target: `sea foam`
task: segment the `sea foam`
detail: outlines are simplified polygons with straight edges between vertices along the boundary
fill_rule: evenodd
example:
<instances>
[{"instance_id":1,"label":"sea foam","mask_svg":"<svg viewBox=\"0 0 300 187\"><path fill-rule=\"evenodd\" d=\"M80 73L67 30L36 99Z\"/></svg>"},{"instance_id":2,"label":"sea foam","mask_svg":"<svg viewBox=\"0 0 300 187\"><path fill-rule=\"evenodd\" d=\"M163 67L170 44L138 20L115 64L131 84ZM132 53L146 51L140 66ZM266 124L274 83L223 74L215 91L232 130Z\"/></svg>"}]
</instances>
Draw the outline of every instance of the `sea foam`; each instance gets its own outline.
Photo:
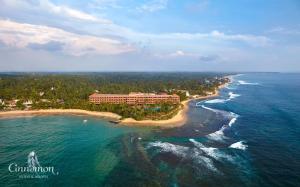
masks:
<instances>
[{"instance_id":1,"label":"sea foam","mask_svg":"<svg viewBox=\"0 0 300 187\"><path fill-rule=\"evenodd\" d=\"M203 105L201 105L201 107L207 110L209 110L216 113L221 111L219 111L219 110L208 107L207 107Z\"/></svg>"},{"instance_id":2,"label":"sea foam","mask_svg":"<svg viewBox=\"0 0 300 187\"><path fill-rule=\"evenodd\" d=\"M232 118L229 122L228 125L230 127L234 124L239 116L239 115L232 112L230 112L230 114Z\"/></svg>"},{"instance_id":3,"label":"sea foam","mask_svg":"<svg viewBox=\"0 0 300 187\"><path fill-rule=\"evenodd\" d=\"M230 92L228 93L229 97L230 100L240 96L239 94L236 94L232 92Z\"/></svg>"},{"instance_id":4,"label":"sea foam","mask_svg":"<svg viewBox=\"0 0 300 187\"><path fill-rule=\"evenodd\" d=\"M214 132L207 135L207 139L208 138L212 140L219 141L223 141L228 138L224 135L224 131L228 128L232 127L232 126L236 121L239 116L239 115L232 112L228 113L227 112L228 117L230 117L231 118L227 125L223 125L219 130Z\"/></svg>"},{"instance_id":5,"label":"sea foam","mask_svg":"<svg viewBox=\"0 0 300 187\"><path fill-rule=\"evenodd\" d=\"M204 152L198 149L186 147L184 146L172 144L167 142L162 142L158 141L156 142L152 142L148 144L147 148L155 147L160 149L160 152L164 152L171 153L177 156L185 159L189 159L193 161L193 162L201 165L212 171L217 172L218 172L217 168L214 166L213 161L209 158L203 155Z\"/></svg>"},{"instance_id":6,"label":"sea foam","mask_svg":"<svg viewBox=\"0 0 300 187\"><path fill-rule=\"evenodd\" d=\"M204 105L200 105L203 109L209 110L216 113L220 113L224 115L226 117L231 118L235 118L239 117L239 115L232 112L225 111L212 108L208 107ZM234 123L236 119L232 122ZM198 106L199 106L199 105L195 105Z\"/></svg>"},{"instance_id":7,"label":"sea foam","mask_svg":"<svg viewBox=\"0 0 300 187\"><path fill-rule=\"evenodd\" d=\"M242 85L259 85L259 83L252 83L241 80L239 80L238 83Z\"/></svg>"},{"instance_id":8,"label":"sea foam","mask_svg":"<svg viewBox=\"0 0 300 187\"><path fill-rule=\"evenodd\" d=\"M237 149L246 150L248 146L246 145L244 141L240 141L235 143L234 143L229 146L231 148Z\"/></svg>"},{"instance_id":9,"label":"sea foam","mask_svg":"<svg viewBox=\"0 0 300 187\"><path fill-rule=\"evenodd\" d=\"M228 127L224 125L219 130L214 132L207 135L207 139L208 138L212 140L219 141L225 141L223 140L227 138L225 136L224 134L224 130Z\"/></svg>"},{"instance_id":10,"label":"sea foam","mask_svg":"<svg viewBox=\"0 0 300 187\"><path fill-rule=\"evenodd\" d=\"M212 100L205 101L205 103L211 103L209 104L214 103L223 103L227 101L224 99L214 99Z\"/></svg>"},{"instance_id":11,"label":"sea foam","mask_svg":"<svg viewBox=\"0 0 300 187\"><path fill-rule=\"evenodd\" d=\"M157 141L158 142L153 142L149 143L147 148L153 147L157 147L160 148L161 153L162 152L167 152L175 154L177 156L179 156L184 157L189 148L187 147L182 146L173 144L167 142L163 142Z\"/></svg>"},{"instance_id":12,"label":"sea foam","mask_svg":"<svg viewBox=\"0 0 300 187\"><path fill-rule=\"evenodd\" d=\"M211 104L216 103L224 103L233 99L240 96L239 94L236 94L232 92L230 92L228 93L229 97L228 99L214 99L205 101L205 103Z\"/></svg>"},{"instance_id":13,"label":"sea foam","mask_svg":"<svg viewBox=\"0 0 300 187\"><path fill-rule=\"evenodd\" d=\"M236 117L234 118L232 118L229 123L228 126L231 127L232 125L233 124L234 124L237 119Z\"/></svg>"},{"instance_id":14,"label":"sea foam","mask_svg":"<svg viewBox=\"0 0 300 187\"><path fill-rule=\"evenodd\" d=\"M198 142L197 141L193 139L189 139L189 141L193 143L196 147L200 149L207 155L217 160L224 160L224 159L229 161L234 162L234 161L233 157L222 152L217 148L211 147L205 147L202 143Z\"/></svg>"},{"instance_id":15,"label":"sea foam","mask_svg":"<svg viewBox=\"0 0 300 187\"><path fill-rule=\"evenodd\" d=\"M192 154L191 158L192 157L196 163L198 163L203 166L210 170L215 172L218 173L219 173L218 169L214 166L213 161L209 158L202 155L201 154L201 153L196 151Z\"/></svg>"}]
</instances>

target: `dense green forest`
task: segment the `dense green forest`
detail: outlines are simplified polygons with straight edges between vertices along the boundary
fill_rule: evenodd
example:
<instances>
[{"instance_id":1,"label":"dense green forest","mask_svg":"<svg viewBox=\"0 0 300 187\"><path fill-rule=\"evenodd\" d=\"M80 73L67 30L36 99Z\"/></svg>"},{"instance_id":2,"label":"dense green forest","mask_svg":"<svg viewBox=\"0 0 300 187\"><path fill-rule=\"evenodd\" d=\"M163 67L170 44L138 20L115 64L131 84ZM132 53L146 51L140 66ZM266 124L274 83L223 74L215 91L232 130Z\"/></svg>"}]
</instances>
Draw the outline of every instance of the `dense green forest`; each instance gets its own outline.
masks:
<instances>
[{"instance_id":1,"label":"dense green forest","mask_svg":"<svg viewBox=\"0 0 300 187\"><path fill-rule=\"evenodd\" d=\"M24 102L32 100L31 109L64 108L70 108L83 109L97 111L108 111L117 113L125 117L132 117L136 119L152 118L150 119L167 118L176 111L179 107L167 103L158 105L148 106L133 106L106 104L96 105L88 102L88 96L97 90L100 93L121 93L126 94L130 92L139 92L152 93L165 92L171 94L175 93L179 95L182 101L186 99L186 93L181 90L187 90L192 95L204 95L208 92L214 92L219 85L227 81L227 79L222 78L226 74L204 73L122 73L117 72L113 73L12 73L0 74L0 109L5 110L12 109L7 107L9 102L13 100L18 100L14 108L21 109L25 109Z\"/></svg>"}]
</instances>

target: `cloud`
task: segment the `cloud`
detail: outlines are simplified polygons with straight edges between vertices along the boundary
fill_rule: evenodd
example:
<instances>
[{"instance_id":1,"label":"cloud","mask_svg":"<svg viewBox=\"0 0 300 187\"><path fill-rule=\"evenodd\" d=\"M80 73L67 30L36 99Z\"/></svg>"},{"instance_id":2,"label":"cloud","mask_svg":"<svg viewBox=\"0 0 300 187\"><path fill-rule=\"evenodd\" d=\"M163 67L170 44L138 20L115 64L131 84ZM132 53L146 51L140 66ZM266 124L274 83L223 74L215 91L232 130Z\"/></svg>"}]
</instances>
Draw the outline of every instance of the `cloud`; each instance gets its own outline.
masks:
<instances>
[{"instance_id":1,"label":"cloud","mask_svg":"<svg viewBox=\"0 0 300 187\"><path fill-rule=\"evenodd\" d=\"M168 4L168 0L152 0L138 7L137 8L138 11L143 12L153 12L165 9L166 8Z\"/></svg>"},{"instance_id":2,"label":"cloud","mask_svg":"<svg viewBox=\"0 0 300 187\"><path fill-rule=\"evenodd\" d=\"M60 42L55 41L51 41L49 42L44 44L34 43L29 43L27 46L32 49L39 50L55 51L61 51L63 48L64 44Z\"/></svg>"},{"instance_id":3,"label":"cloud","mask_svg":"<svg viewBox=\"0 0 300 187\"><path fill-rule=\"evenodd\" d=\"M267 33L281 34L288 35L300 35L300 30L292 29L285 28L281 27L278 27L274 28L270 30L267 31Z\"/></svg>"},{"instance_id":4,"label":"cloud","mask_svg":"<svg viewBox=\"0 0 300 187\"><path fill-rule=\"evenodd\" d=\"M95 22L105 24L110 24L111 22L112 21L106 19L97 17L93 15L71 8L67 6L62 6L56 5L51 2L47 0L30 1L28 0L2 0L3 2L3 6L14 8L19 8L22 12L24 8L25 9L33 11L41 11L60 16L73 19L84 21Z\"/></svg>"},{"instance_id":5,"label":"cloud","mask_svg":"<svg viewBox=\"0 0 300 187\"><path fill-rule=\"evenodd\" d=\"M181 50L177 50L177 51L170 53L158 53L153 56L156 57L160 59L176 59L189 60L201 62L211 62L220 61L221 59L219 55L201 55L197 53L190 53L184 52Z\"/></svg>"},{"instance_id":6,"label":"cloud","mask_svg":"<svg viewBox=\"0 0 300 187\"><path fill-rule=\"evenodd\" d=\"M270 43L270 39L264 36L247 35L239 34L228 35L224 33L220 32L216 30L214 32L213 30L210 34L213 38L227 40L236 41L240 41L245 42L254 46L264 46Z\"/></svg>"},{"instance_id":7,"label":"cloud","mask_svg":"<svg viewBox=\"0 0 300 187\"><path fill-rule=\"evenodd\" d=\"M104 10L104 9L113 8L119 8L117 9L123 8L123 7L119 5L118 1L121 1L119 0L93 0L93 1L89 3L89 7L93 9Z\"/></svg>"},{"instance_id":8,"label":"cloud","mask_svg":"<svg viewBox=\"0 0 300 187\"><path fill-rule=\"evenodd\" d=\"M171 59L178 58L193 57L198 56L196 55L191 53L187 53L181 50L177 50L177 51L169 53L155 53L154 56L155 57L162 59Z\"/></svg>"},{"instance_id":9,"label":"cloud","mask_svg":"<svg viewBox=\"0 0 300 187\"><path fill-rule=\"evenodd\" d=\"M175 52L170 54L170 56L178 57L179 56L185 56L186 55L183 51L179 50Z\"/></svg>"},{"instance_id":10,"label":"cloud","mask_svg":"<svg viewBox=\"0 0 300 187\"><path fill-rule=\"evenodd\" d=\"M217 55L209 55L207 56L199 56L199 58L198 58L200 62L212 62L220 60L220 57Z\"/></svg>"},{"instance_id":11,"label":"cloud","mask_svg":"<svg viewBox=\"0 0 300 187\"><path fill-rule=\"evenodd\" d=\"M197 41L202 44L211 42L220 44L224 44L224 41L235 42L242 42L255 47L260 46L265 46L270 44L271 40L265 36L261 36L245 34L229 34L216 30L206 33L178 33L174 32L166 33L148 33L138 32L131 29L114 23L110 19L105 19L88 14L81 11L64 6L55 5L47 0L32 1L10 0L2 0L5 6L1 7L3 10L8 10L8 12L22 12L24 13L19 15L25 17L28 15L38 15L35 17L29 17L30 23L38 24L42 23L45 24L50 23L50 25L61 26L63 30L70 29L70 28L79 33L87 33L99 36L111 37L116 40L131 41L129 42L141 43L145 42L147 43L151 42L159 48L163 47L168 42L173 43L180 39L181 44L187 45L190 43ZM153 11L165 8L168 2L167 0L153 0L141 6L143 11ZM112 4L117 2L117 0L96 0L100 4ZM81 23L75 23L72 19L81 20L85 20L84 25ZM51 13L51 15L42 16L45 12ZM96 24L101 23L103 24Z\"/></svg>"},{"instance_id":12,"label":"cloud","mask_svg":"<svg viewBox=\"0 0 300 187\"><path fill-rule=\"evenodd\" d=\"M271 40L267 37L263 36L238 34L226 34L222 32L215 30L214 31L207 33L172 33L154 34L136 33L135 35L136 37L145 38L161 41L165 40L178 41L191 41L189 42L196 41L207 40L221 43L221 42L225 41L238 42L243 42L255 47L260 46L265 46L270 44Z\"/></svg>"},{"instance_id":13,"label":"cloud","mask_svg":"<svg viewBox=\"0 0 300 187\"><path fill-rule=\"evenodd\" d=\"M66 54L75 56L79 56L87 54L96 54L111 55L123 53L135 50L133 46L119 42L121 41L106 38L88 35L81 35L65 31L57 28L45 26L19 23L7 20L0 20L0 41L9 47L24 48L28 47L33 49L54 50L60 50Z\"/></svg>"}]
</instances>

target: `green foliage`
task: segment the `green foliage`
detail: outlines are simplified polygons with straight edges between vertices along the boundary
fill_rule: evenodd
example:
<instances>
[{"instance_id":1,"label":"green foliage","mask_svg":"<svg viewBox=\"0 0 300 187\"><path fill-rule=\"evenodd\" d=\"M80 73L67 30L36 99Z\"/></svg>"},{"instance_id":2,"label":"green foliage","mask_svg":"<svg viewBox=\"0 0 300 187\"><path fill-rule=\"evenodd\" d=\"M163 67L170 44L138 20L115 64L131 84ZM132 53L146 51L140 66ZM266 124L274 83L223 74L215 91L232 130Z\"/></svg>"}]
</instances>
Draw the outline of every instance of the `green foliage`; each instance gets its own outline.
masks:
<instances>
[{"instance_id":1,"label":"green foliage","mask_svg":"<svg viewBox=\"0 0 300 187\"><path fill-rule=\"evenodd\" d=\"M24 101L20 100L16 102L16 107L21 110L25 109L25 105L24 107L23 102Z\"/></svg>"},{"instance_id":2,"label":"green foliage","mask_svg":"<svg viewBox=\"0 0 300 187\"><path fill-rule=\"evenodd\" d=\"M49 74L35 73L5 74L0 75L0 99L7 101L14 99L20 100L17 104L17 108L24 109L24 106L20 101L32 100L33 102L32 109L47 109L51 108L74 109L82 109L96 111L107 111L117 113L124 117L132 117L136 119L156 119L171 113L177 110L179 106L164 104L157 105L139 106L117 105L107 104L95 105L88 102L88 96L97 90L101 93L118 93L127 94L131 92L146 92L155 93L164 92L170 94L175 93L179 95L181 100L187 99L184 93L177 90L187 90L191 94L204 95L206 91L214 91L219 84L226 79L215 79L216 76L224 76L224 75L208 73L78 73L66 74L53 73Z\"/></svg>"}]
</instances>

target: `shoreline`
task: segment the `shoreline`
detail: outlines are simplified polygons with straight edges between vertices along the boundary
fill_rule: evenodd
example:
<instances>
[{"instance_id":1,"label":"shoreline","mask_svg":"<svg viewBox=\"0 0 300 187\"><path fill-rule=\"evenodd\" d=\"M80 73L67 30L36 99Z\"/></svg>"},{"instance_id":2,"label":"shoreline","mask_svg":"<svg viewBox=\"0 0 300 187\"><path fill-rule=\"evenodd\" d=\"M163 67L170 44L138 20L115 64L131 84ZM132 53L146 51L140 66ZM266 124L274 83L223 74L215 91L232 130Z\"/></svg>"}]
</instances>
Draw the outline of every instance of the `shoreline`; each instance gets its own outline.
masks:
<instances>
[{"instance_id":1,"label":"shoreline","mask_svg":"<svg viewBox=\"0 0 300 187\"><path fill-rule=\"evenodd\" d=\"M202 100L211 98L219 96L219 90L227 86L230 82L219 86L215 93L211 95L205 96L201 96L183 101L181 102L182 108L178 111L176 115L169 119L163 120L142 120L138 121L132 118L121 119L122 117L115 113L109 112L105 112L91 111L79 109L47 109L33 110L29 110L25 111L21 110L8 111L0 112L0 118L5 117L9 117L37 115L65 114L86 115L93 116L111 120L116 121L119 125L134 126L147 126L167 128L178 127L184 125L187 120L187 116L186 114L188 110L188 105L190 101L195 100Z\"/></svg>"},{"instance_id":2,"label":"shoreline","mask_svg":"<svg viewBox=\"0 0 300 187\"><path fill-rule=\"evenodd\" d=\"M122 124L130 126L154 126L158 127L169 128L183 126L187 120L187 116L186 113L188 110L188 105L190 101L195 100L203 100L211 98L218 97L219 95L220 89L221 89L225 87L231 82L220 85L213 95L201 96L183 101L181 103L183 106L178 112L176 115L169 119L165 120L144 120L138 121L134 119L130 118L126 118L120 121L120 124Z\"/></svg>"},{"instance_id":3,"label":"shoreline","mask_svg":"<svg viewBox=\"0 0 300 187\"><path fill-rule=\"evenodd\" d=\"M22 110L18 110L10 111L0 112L0 118L3 117L8 117L13 116L11 117L21 116L40 115L59 114L69 114L82 115L86 115L104 118L107 119L117 120L121 119L121 116L117 114L110 112L102 112L92 111L77 109L42 109L38 110L26 110L28 111Z\"/></svg>"},{"instance_id":4,"label":"shoreline","mask_svg":"<svg viewBox=\"0 0 300 187\"><path fill-rule=\"evenodd\" d=\"M121 126L122 125L133 126L149 126L158 127L169 128L176 127L184 125L187 120L186 111L187 113L188 107L188 103L193 99L189 99L181 102L182 108L180 109L179 110L176 115L169 119L163 120L141 120L139 121L132 118L126 118L120 121Z\"/></svg>"}]
</instances>

